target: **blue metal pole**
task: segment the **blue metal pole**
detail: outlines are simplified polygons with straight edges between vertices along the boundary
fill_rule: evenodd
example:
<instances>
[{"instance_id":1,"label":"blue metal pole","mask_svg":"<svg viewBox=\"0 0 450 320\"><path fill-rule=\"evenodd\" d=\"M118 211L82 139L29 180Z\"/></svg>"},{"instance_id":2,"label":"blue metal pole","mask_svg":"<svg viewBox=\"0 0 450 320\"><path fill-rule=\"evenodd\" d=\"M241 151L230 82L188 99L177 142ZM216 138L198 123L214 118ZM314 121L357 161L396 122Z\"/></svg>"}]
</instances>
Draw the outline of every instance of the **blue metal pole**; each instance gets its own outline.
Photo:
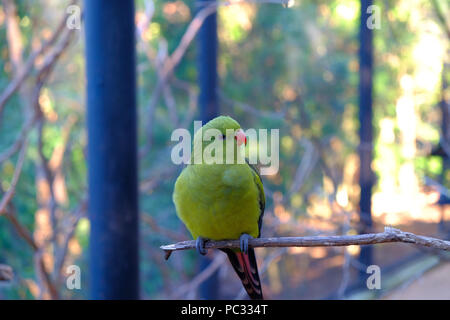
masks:
<instances>
[{"instance_id":1,"label":"blue metal pole","mask_svg":"<svg viewBox=\"0 0 450 320\"><path fill-rule=\"evenodd\" d=\"M217 16L215 12L206 18L198 34L198 82L200 90L199 95L199 102L201 117L203 124L219 115L219 105L217 95L218 80L217 73L217 53L218 49L217 30ZM199 9L202 9L204 5L210 4L212 0L198 0Z\"/></svg>"},{"instance_id":2,"label":"blue metal pole","mask_svg":"<svg viewBox=\"0 0 450 320\"><path fill-rule=\"evenodd\" d=\"M199 104L201 120L203 124L219 115L219 106L217 94L218 81L217 70L217 53L218 49L217 30L217 15L214 13L207 17L199 31L197 38L197 45L198 52L197 56L199 93ZM213 300L219 298L219 279L217 270L214 274L201 284L200 289L200 298ZM204 270L210 265L211 261L210 257L201 257L200 266L200 270ZM200 11L206 5L210 4L212 0L197 0L198 8Z\"/></svg>"},{"instance_id":3,"label":"blue metal pole","mask_svg":"<svg viewBox=\"0 0 450 320\"><path fill-rule=\"evenodd\" d=\"M360 191L360 233L370 233L372 228L371 201L372 193L372 189L374 182L374 174L371 166L373 158L373 112L372 108L373 68L373 31L366 25L370 15L367 10L372 4L373 0L361 0L360 32L359 37L360 42L359 59L360 63L359 74L359 100L360 144L359 148L360 166L360 174L359 181L361 190ZM363 265L371 265L373 262L373 246L362 246L361 249L359 260ZM365 280L367 276L365 270L361 270L360 274L361 280Z\"/></svg>"},{"instance_id":4,"label":"blue metal pole","mask_svg":"<svg viewBox=\"0 0 450 320\"><path fill-rule=\"evenodd\" d=\"M134 1L112 0L85 0L85 9L87 86L88 163L89 214L91 223L90 246L90 293L92 299L139 299L138 221L136 103L135 35L134 18Z\"/></svg>"}]
</instances>

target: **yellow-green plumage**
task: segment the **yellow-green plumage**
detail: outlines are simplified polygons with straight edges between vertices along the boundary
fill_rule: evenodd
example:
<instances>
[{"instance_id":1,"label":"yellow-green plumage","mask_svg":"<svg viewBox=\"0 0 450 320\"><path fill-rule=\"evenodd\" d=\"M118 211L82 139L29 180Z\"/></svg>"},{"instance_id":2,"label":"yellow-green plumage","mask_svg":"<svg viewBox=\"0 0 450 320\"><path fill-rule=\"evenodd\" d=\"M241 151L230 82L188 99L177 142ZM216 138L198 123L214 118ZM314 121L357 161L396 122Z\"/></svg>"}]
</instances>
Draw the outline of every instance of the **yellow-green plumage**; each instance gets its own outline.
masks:
<instances>
[{"instance_id":1,"label":"yellow-green plumage","mask_svg":"<svg viewBox=\"0 0 450 320\"><path fill-rule=\"evenodd\" d=\"M238 239L244 232L254 237L258 237L260 232L258 222L262 213L260 202L265 200L260 179L250 166L246 164L190 164L182 172L176 182L173 197L177 213L195 239L199 236L215 240L232 239ZM236 129L240 128L239 124L231 118L222 116L214 119L202 128L214 127L222 131L227 128Z\"/></svg>"},{"instance_id":2,"label":"yellow-green plumage","mask_svg":"<svg viewBox=\"0 0 450 320\"><path fill-rule=\"evenodd\" d=\"M191 165L185 168L177 180L173 197L178 215L195 239L199 236L215 240L232 239L238 239L244 232L254 237L259 237L258 221L260 216L259 193L251 168L246 164L234 164L232 165Z\"/></svg>"},{"instance_id":3,"label":"yellow-green plumage","mask_svg":"<svg viewBox=\"0 0 450 320\"><path fill-rule=\"evenodd\" d=\"M192 235L194 239L199 238L217 240L248 238L248 236L259 237L265 202L263 186L260 178L255 169L246 163L240 164L236 161L242 150L238 148L237 142L233 138L245 137L244 133L239 130L240 126L236 121L229 117L220 116L207 123L194 135L193 152L190 164L182 171L175 184L173 198L178 216L184 223ZM234 269L241 280L246 291L252 299L263 299L261 284L259 277L256 259L253 248L249 248L241 243L241 248L247 248L242 252L238 249L220 249L227 254ZM208 164L195 162L196 156L203 160L203 151L207 147L212 147L212 141L202 141L207 129L219 129L215 138L223 140L214 142L224 147L223 158L223 164ZM233 149L234 163L226 164L226 146L231 140Z\"/></svg>"}]
</instances>

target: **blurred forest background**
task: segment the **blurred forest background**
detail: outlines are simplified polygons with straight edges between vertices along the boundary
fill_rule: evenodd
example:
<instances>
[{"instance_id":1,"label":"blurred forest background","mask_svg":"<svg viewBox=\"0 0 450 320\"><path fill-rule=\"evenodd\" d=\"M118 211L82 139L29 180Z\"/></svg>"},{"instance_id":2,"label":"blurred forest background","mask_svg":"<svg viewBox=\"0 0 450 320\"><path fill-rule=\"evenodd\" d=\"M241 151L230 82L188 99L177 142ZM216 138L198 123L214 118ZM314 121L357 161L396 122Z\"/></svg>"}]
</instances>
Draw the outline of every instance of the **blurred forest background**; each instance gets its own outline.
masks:
<instances>
[{"instance_id":1,"label":"blurred forest background","mask_svg":"<svg viewBox=\"0 0 450 320\"><path fill-rule=\"evenodd\" d=\"M359 232L358 83L359 17L360 3L356 0L298 0L292 5L244 3L218 7L218 64L220 113L233 116L245 128L280 128L280 169L277 174L263 177L267 200L262 236L288 236L354 234ZM84 29L70 30L66 28L68 2L56 0L2 0L0 8L0 187L3 199L0 205L0 263L12 267L14 280L0 283L0 299L67 298L88 298L87 250L89 243L89 220L86 214L87 165L86 161ZM412 232L448 239L450 235L450 172L448 164L450 77L449 67L450 7L446 0L379 0L374 2L380 9L381 25L374 32L373 104L375 182L372 198L373 231L379 231L388 224ZM245 298L240 282L220 252L210 253L208 267L201 266L196 251L176 252L167 263L158 246L191 238L176 216L171 197L175 179L182 168L168 161L173 143L169 140L173 129L183 127L193 130L193 120L199 119L197 73L197 45L188 37L197 11L195 1L136 0L136 9L139 131L141 250L141 291L144 299L205 298L212 284L221 298ZM373 262L382 267L382 290L364 290L358 274L367 267L358 262L360 247L257 249L264 290L267 298L288 299L402 297L402 290L411 292L417 278L443 285L449 271L448 256L404 244L387 244L373 247ZM68 290L65 284L66 266L79 265L82 273L81 290ZM164 86L160 85L167 63L179 59L178 64ZM426 280L429 271L438 272L437 279ZM424 298L433 293L419 289ZM13 196L5 207L2 202ZM447 281L447 299L450 286Z\"/></svg>"}]
</instances>

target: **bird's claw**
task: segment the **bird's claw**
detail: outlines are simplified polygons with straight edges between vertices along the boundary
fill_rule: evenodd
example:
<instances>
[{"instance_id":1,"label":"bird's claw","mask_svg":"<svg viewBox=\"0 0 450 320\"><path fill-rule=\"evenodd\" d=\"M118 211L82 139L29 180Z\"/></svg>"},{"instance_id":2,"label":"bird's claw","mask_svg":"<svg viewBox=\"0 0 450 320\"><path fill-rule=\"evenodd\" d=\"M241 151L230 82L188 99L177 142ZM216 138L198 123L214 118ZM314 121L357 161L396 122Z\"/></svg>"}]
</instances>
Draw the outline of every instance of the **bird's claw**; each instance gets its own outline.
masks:
<instances>
[{"instance_id":1,"label":"bird's claw","mask_svg":"<svg viewBox=\"0 0 450 320\"><path fill-rule=\"evenodd\" d=\"M196 240L196 248L197 252L201 255L206 255L207 253L207 249L205 249L205 245L206 239L202 237L198 236Z\"/></svg>"},{"instance_id":2,"label":"bird's claw","mask_svg":"<svg viewBox=\"0 0 450 320\"><path fill-rule=\"evenodd\" d=\"M239 239L240 243L240 250L245 254L249 253L248 252L248 243L249 239L253 239L253 237L245 233L241 235Z\"/></svg>"}]
</instances>

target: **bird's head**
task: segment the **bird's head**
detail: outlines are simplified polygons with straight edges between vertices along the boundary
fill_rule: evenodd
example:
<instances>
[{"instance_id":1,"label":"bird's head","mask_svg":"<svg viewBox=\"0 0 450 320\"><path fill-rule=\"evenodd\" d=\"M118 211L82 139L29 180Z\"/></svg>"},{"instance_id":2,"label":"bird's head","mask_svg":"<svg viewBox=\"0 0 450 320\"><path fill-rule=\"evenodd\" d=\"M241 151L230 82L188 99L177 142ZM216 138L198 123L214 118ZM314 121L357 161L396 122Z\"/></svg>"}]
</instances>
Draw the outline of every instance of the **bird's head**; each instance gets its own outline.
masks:
<instances>
[{"instance_id":1,"label":"bird's head","mask_svg":"<svg viewBox=\"0 0 450 320\"><path fill-rule=\"evenodd\" d=\"M237 121L228 116L218 116L207 123L199 130L195 133L193 144L194 153L201 157L206 154L211 154L214 158L215 152L221 145L223 152L223 159L225 159L227 152L233 152L235 160L238 152L242 152L239 147L247 144L247 137Z\"/></svg>"}]
</instances>

